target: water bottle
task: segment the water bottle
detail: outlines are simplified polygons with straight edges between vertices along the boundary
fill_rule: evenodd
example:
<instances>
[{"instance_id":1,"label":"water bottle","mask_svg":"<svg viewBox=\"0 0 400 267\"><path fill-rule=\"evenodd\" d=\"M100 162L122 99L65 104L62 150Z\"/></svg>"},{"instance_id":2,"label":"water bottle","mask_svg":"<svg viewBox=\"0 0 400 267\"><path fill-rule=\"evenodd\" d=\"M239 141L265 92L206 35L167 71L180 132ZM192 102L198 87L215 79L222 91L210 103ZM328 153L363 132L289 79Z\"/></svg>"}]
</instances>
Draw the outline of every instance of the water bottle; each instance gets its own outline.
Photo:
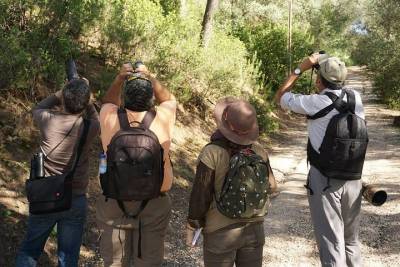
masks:
<instances>
[{"instance_id":1,"label":"water bottle","mask_svg":"<svg viewBox=\"0 0 400 267\"><path fill-rule=\"evenodd\" d=\"M36 155L37 159L36 157L36 178L43 178L45 176L44 167L44 154L42 152L38 152Z\"/></svg>"},{"instance_id":2,"label":"water bottle","mask_svg":"<svg viewBox=\"0 0 400 267\"><path fill-rule=\"evenodd\" d=\"M107 169L107 163L106 154L104 153L100 153L99 162L99 173L102 174L106 173Z\"/></svg>"}]
</instances>

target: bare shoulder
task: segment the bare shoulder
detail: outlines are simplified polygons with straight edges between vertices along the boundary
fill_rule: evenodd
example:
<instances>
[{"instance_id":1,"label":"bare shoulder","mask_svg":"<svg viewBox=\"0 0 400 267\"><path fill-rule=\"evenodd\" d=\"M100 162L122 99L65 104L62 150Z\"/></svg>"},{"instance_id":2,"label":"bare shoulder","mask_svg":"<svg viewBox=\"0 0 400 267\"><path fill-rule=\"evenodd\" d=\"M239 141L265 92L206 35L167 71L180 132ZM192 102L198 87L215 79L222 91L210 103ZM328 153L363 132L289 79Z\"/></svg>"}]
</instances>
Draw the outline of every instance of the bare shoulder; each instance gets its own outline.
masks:
<instances>
[{"instance_id":1,"label":"bare shoulder","mask_svg":"<svg viewBox=\"0 0 400 267\"><path fill-rule=\"evenodd\" d=\"M104 115L102 116L108 115L112 113L116 113L119 107L117 105L110 103L106 103L102 105L100 111L100 116L101 116Z\"/></svg>"},{"instance_id":2,"label":"bare shoulder","mask_svg":"<svg viewBox=\"0 0 400 267\"><path fill-rule=\"evenodd\" d=\"M156 107L157 115L156 115L162 122L166 123L175 121L176 113L176 108L177 104L175 100L170 100L162 102L159 106Z\"/></svg>"}]
</instances>

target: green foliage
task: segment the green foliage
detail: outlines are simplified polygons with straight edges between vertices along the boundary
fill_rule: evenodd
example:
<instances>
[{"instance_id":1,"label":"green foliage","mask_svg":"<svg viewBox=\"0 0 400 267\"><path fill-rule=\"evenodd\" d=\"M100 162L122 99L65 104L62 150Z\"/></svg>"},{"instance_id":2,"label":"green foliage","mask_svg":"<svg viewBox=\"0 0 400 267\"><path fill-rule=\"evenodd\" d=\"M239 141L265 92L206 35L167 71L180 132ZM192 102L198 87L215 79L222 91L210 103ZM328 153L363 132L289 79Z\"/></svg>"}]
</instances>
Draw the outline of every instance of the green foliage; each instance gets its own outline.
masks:
<instances>
[{"instance_id":1,"label":"green foliage","mask_svg":"<svg viewBox=\"0 0 400 267\"><path fill-rule=\"evenodd\" d=\"M257 118L260 132L261 136L271 132L275 132L278 128L278 124L270 115L273 109L271 105L261 96L257 94L254 94L250 96L249 101L255 108L257 112Z\"/></svg>"},{"instance_id":2,"label":"green foliage","mask_svg":"<svg viewBox=\"0 0 400 267\"><path fill-rule=\"evenodd\" d=\"M163 9L163 14L166 15L170 14L171 13L177 13L178 10L179 12L180 5L179 0L159 0L159 2Z\"/></svg>"},{"instance_id":3,"label":"green foliage","mask_svg":"<svg viewBox=\"0 0 400 267\"><path fill-rule=\"evenodd\" d=\"M30 1L0 0L0 43L2 51L0 58L1 81L0 88L10 87L27 88L35 88L36 82L40 79L60 84L65 76L65 60L72 54L76 54L78 50L77 39L84 28L89 25L98 15L103 4L101 0L83 0L64 1L52 0Z\"/></svg>"},{"instance_id":4,"label":"green foliage","mask_svg":"<svg viewBox=\"0 0 400 267\"><path fill-rule=\"evenodd\" d=\"M314 46L318 49L326 50L331 54L335 54L343 59L349 46L349 40L347 33L350 27L349 26L352 22L356 13L356 6L354 1L350 1L348 0L340 2L330 0L328 1L323 1L320 7L310 11L310 32L315 38Z\"/></svg>"},{"instance_id":5,"label":"green foliage","mask_svg":"<svg viewBox=\"0 0 400 267\"><path fill-rule=\"evenodd\" d=\"M120 63L123 61L130 61L135 58L152 57L148 55L143 50L147 47L153 46L157 41L158 35L161 31L164 23L164 19L162 7L159 3L147 0L113 0L108 3L105 14L105 23L100 26L103 33L103 54L115 63Z\"/></svg>"},{"instance_id":6,"label":"green foliage","mask_svg":"<svg viewBox=\"0 0 400 267\"><path fill-rule=\"evenodd\" d=\"M370 12L370 16L365 19L363 33L355 34L359 38L352 55L354 60L359 64L367 65L374 80L376 91L381 97L390 107L400 109L400 74L398 70L400 69L400 28L397 22L400 20L400 14L398 11L400 7L400 2L393 0L386 0L382 1L373 1L369 7Z\"/></svg>"},{"instance_id":7,"label":"green foliage","mask_svg":"<svg viewBox=\"0 0 400 267\"><path fill-rule=\"evenodd\" d=\"M195 11L182 18L177 12L170 12L165 15L163 6L157 2L145 0L138 1L126 0L114 2L111 7L104 30L104 35L107 41L106 50L110 60L116 64L124 60L131 60L135 58L141 58L168 86L186 106L195 105L204 111L208 102L214 102L217 98L227 95L239 95L243 92L251 92L257 86L254 76L258 75L251 64L247 64L247 51L245 45L237 38L228 34L223 28L216 28L209 46L205 49L200 46L199 34L201 27L202 13Z\"/></svg>"},{"instance_id":8,"label":"green foliage","mask_svg":"<svg viewBox=\"0 0 400 267\"><path fill-rule=\"evenodd\" d=\"M86 67L83 72L93 78L92 87L99 89L98 96L106 88L121 63L142 59L174 93L185 106L195 106L205 112L210 102L214 103L218 98L227 95L243 96L251 100L260 114L259 120L262 128L268 131L274 128L274 124L265 114L269 114L271 98L286 76L289 59L287 52L287 0L272 1L250 0L221 1L214 22L212 38L207 49L200 46L200 32L206 1L183 0L36 0L0 0L0 88L34 89L38 82L45 82L48 87L59 87L65 77L65 59L71 56L94 55L98 68L93 70ZM348 61L348 47L353 45L353 36L348 35L350 22L354 19L356 4L349 0L342 1L328 0L320 3L301 0L294 2L292 69L311 51L323 49ZM302 91L309 87L309 78L303 75L295 90ZM395 32L396 25L385 20L384 28ZM82 56L83 63L90 65L91 61ZM390 17L394 16L387 8L385 16ZM363 40L375 48L378 44ZM391 67L397 66L394 62Z\"/></svg>"},{"instance_id":9,"label":"green foliage","mask_svg":"<svg viewBox=\"0 0 400 267\"><path fill-rule=\"evenodd\" d=\"M260 70L263 74L262 81L264 83L265 89L263 93L267 96L272 96L276 91L285 78L287 74L289 58L287 52L287 28L268 22L267 23L251 28L242 28L237 33L244 42L252 55L261 63ZM309 34L296 29L293 32L292 40L293 44L292 56L293 68L305 57L312 51L312 42L313 40Z\"/></svg>"}]
</instances>

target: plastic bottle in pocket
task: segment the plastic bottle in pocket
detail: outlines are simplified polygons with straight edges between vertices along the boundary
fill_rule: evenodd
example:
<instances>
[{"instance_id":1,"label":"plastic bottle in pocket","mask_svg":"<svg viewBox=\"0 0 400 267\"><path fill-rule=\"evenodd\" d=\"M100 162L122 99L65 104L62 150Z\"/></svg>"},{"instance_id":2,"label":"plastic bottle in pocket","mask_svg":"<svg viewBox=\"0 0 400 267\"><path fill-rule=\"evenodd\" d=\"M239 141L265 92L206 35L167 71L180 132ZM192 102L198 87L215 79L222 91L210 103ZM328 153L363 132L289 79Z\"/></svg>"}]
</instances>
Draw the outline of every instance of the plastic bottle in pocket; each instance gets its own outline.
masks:
<instances>
[{"instance_id":1,"label":"plastic bottle in pocket","mask_svg":"<svg viewBox=\"0 0 400 267\"><path fill-rule=\"evenodd\" d=\"M106 154L104 153L100 153L99 160L99 173L102 174L106 173L107 169L107 163Z\"/></svg>"}]
</instances>

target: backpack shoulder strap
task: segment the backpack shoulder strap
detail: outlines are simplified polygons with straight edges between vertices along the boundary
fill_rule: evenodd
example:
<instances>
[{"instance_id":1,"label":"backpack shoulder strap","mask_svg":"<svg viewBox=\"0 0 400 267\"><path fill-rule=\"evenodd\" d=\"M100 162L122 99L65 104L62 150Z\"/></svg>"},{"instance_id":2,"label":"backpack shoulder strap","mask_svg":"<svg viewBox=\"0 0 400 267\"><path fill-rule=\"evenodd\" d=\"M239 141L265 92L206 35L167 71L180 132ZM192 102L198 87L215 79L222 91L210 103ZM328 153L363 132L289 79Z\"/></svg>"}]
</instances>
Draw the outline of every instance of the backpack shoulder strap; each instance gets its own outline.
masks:
<instances>
[{"instance_id":1,"label":"backpack shoulder strap","mask_svg":"<svg viewBox=\"0 0 400 267\"><path fill-rule=\"evenodd\" d=\"M156 115L156 111L153 109L149 109L151 110L147 111L141 123L142 125L145 129L149 129L150 126L154 119Z\"/></svg>"},{"instance_id":2,"label":"backpack shoulder strap","mask_svg":"<svg viewBox=\"0 0 400 267\"><path fill-rule=\"evenodd\" d=\"M232 157L234 153L234 151L232 150L227 142L223 140L216 140L212 141L205 146L211 145L215 145L220 147L224 149L228 152L230 158L231 157Z\"/></svg>"},{"instance_id":3,"label":"backpack shoulder strap","mask_svg":"<svg viewBox=\"0 0 400 267\"><path fill-rule=\"evenodd\" d=\"M83 148L86 142L89 131L90 125L90 120L84 119L83 120L83 130L81 135L78 140L77 146L75 160L74 160L71 172L71 173L72 178L74 174L81 155L83 151Z\"/></svg>"},{"instance_id":4,"label":"backpack shoulder strap","mask_svg":"<svg viewBox=\"0 0 400 267\"><path fill-rule=\"evenodd\" d=\"M313 120L324 117L325 116L335 108L336 109L340 112L343 110L343 98L345 94L344 89L339 97L333 93L329 92L325 92L324 94L329 97L332 101L333 103L322 109L313 115L312 116L308 115L307 114L307 119L312 120Z\"/></svg>"},{"instance_id":5,"label":"backpack shoulder strap","mask_svg":"<svg viewBox=\"0 0 400 267\"><path fill-rule=\"evenodd\" d=\"M348 98L347 101L348 109L349 109L351 113L355 114L355 106L356 102L355 99L355 95L353 91L354 90L344 90L346 93Z\"/></svg>"},{"instance_id":6,"label":"backpack shoulder strap","mask_svg":"<svg viewBox=\"0 0 400 267\"><path fill-rule=\"evenodd\" d=\"M126 109L122 108L119 108L118 111L118 117L120 125L120 128L125 130L130 128L129 120L128 119Z\"/></svg>"}]
</instances>

